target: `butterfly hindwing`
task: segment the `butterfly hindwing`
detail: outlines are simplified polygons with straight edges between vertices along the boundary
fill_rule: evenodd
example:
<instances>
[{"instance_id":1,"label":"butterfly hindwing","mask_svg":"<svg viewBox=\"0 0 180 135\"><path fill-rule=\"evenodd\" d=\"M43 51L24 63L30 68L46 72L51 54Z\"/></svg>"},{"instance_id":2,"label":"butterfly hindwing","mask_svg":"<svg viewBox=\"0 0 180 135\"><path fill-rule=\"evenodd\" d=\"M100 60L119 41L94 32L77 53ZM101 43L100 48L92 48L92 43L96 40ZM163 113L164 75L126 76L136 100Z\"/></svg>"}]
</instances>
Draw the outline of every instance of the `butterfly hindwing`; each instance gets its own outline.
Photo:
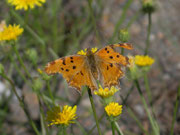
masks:
<instances>
[{"instance_id":1,"label":"butterfly hindwing","mask_svg":"<svg viewBox=\"0 0 180 135\"><path fill-rule=\"evenodd\" d=\"M91 90L93 90L97 89L96 82L93 76L92 75L92 74L89 68L85 63L84 65L79 72L78 72L73 76L69 82L69 86L70 85L78 89L79 91L81 88L81 86L86 86L84 85L88 86Z\"/></svg>"},{"instance_id":2,"label":"butterfly hindwing","mask_svg":"<svg viewBox=\"0 0 180 135\"><path fill-rule=\"evenodd\" d=\"M101 70L99 70L101 75L100 80L103 84L104 87L111 87L113 85L118 85L118 79L122 77L123 77L124 74L121 68L121 66L115 63L108 63L103 61L99 63L98 68Z\"/></svg>"}]
</instances>

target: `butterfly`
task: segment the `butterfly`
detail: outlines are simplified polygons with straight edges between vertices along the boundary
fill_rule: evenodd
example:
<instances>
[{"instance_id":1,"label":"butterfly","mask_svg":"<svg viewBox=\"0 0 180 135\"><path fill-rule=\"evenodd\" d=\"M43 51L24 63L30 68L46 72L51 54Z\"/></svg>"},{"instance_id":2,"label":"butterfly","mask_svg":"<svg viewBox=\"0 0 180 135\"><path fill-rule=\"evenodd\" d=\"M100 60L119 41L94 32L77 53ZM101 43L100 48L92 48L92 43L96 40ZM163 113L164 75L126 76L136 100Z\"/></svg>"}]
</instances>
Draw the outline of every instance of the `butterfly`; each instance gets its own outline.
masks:
<instances>
[{"instance_id":1,"label":"butterfly","mask_svg":"<svg viewBox=\"0 0 180 135\"><path fill-rule=\"evenodd\" d=\"M122 69L122 68L127 66L129 64L128 57L122 55L115 50L116 47L121 47L129 50L133 49L132 45L127 43L118 43L116 44L108 45L103 48L98 50L94 50L94 51L89 48L83 53L85 54L77 54L60 58L47 64L45 68L45 72L48 74L61 73L66 80L70 86L74 87L78 90L81 91L81 87L83 86L87 86L92 90L97 90L97 85L96 81L99 80L103 86L104 87L106 87L117 86L120 78L123 77L124 73Z\"/></svg>"}]
</instances>

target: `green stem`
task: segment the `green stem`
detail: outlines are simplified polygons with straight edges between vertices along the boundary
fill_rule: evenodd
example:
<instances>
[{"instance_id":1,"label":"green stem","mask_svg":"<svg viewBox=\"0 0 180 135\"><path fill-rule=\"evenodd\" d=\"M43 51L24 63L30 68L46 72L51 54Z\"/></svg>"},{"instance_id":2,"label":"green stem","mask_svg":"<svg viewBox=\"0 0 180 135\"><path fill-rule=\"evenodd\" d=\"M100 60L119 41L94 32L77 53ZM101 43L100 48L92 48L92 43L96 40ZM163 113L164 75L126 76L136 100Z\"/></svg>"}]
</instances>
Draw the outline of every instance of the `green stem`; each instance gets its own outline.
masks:
<instances>
[{"instance_id":1,"label":"green stem","mask_svg":"<svg viewBox=\"0 0 180 135\"><path fill-rule=\"evenodd\" d=\"M5 74L1 74L3 78L4 78L11 84L12 88L12 90L17 98L19 102L21 107L24 111L26 116L27 116L29 122L36 134L36 135L40 135L40 134L35 124L31 118L27 108L25 104L23 99L20 99L22 98L18 95L16 90L15 87L14 83L11 81L12 80L8 78Z\"/></svg>"},{"instance_id":2,"label":"green stem","mask_svg":"<svg viewBox=\"0 0 180 135\"><path fill-rule=\"evenodd\" d=\"M144 74L144 78L145 86L148 97L150 105L152 106L152 96L149 85L148 78L146 73L142 73Z\"/></svg>"},{"instance_id":3,"label":"green stem","mask_svg":"<svg viewBox=\"0 0 180 135\"><path fill-rule=\"evenodd\" d=\"M11 13L17 20L21 25L23 25L28 32L42 45L45 47L45 43L43 39L32 29L25 23L23 18L18 14L17 15L16 10L15 12L13 8L12 7L10 11Z\"/></svg>"},{"instance_id":4,"label":"green stem","mask_svg":"<svg viewBox=\"0 0 180 135\"><path fill-rule=\"evenodd\" d=\"M84 135L88 135L87 132L83 126L76 120L75 121L76 125L78 126L83 134Z\"/></svg>"},{"instance_id":5,"label":"green stem","mask_svg":"<svg viewBox=\"0 0 180 135\"><path fill-rule=\"evenodd\" d=\"M52 101L53 105L55 105L55 100L52 93L52 89L51 91L49 80L47 82L46 80L47 86L47 87L50 97Z\"/></svg>"},{"instance_id":6,"label":"green stem","mask_svg":"<svg viewBox=\"0 0 180 135\"><path fill-rule=\"evenodd\" d=\"M63 135L67 135L66 127L63 127Z\"/></svg>"},{"instance_id":7,"label":"green stem","mask_svg":"<svg viewBox=\"0 0 180 135\"><path fill-rule=\"evenodd\" d=\"M64 135L64 127L60 126L58 126L58 128L57 135Z\"/></svg>"},{"instance_id":8,"label":"green stem","mask_svg":"<svg viewBox=\"0 0 180 135\"><path fill-rule=\"evenodd\" d=\"M173 135L174 129L174 127L175 123L178 110L178 107L180 99L180 87L179 85L177 96L175 105L174 109L173 118L172 122L171 127L170 135Z\"/></svg>"},{"instance_id":9,"label":"green stem","mask_svg":"<svg viewBox=\"0 0 180 135\"><path fill-rule=\"evenodd\" d=\"M112 134L113 135L115 135L115 128L114 121L111 121Z\"/></svg>"},{"instance_id":10,"label":"green stem","mask_svg":"<svg viewBox=\"0 0 180 135\"><path fill-rule=\"evenodd\" d=\"M138 17L140 15L141 11L142 10L138 10L133 16L127 24L126 29L129 29L130 27Z\"/></svg>"},{"instance_id":11,"label":"green stem","mask_svg":"<svg viewBox=\"0 0 180 135\"><path fill-rule=\"evenodd\" d=\"M144 55L147 55L148 54L148 50L150 45L150 39L151 27L152 23L151 18L151 13L148 13L148 30L147 28L148 32L147 33L146 46L144 53Z\"/></svg>"},{"instance_id":12,"label":"green stem","mask_svg":"<svg viewBox=\"0 0 180 135\"><path fill-rule=\"evenodd\" d=\"M44 135L48 134L48 130L47 125L45 122L45 116L43 112L43 108L40 100L40 96L38 95L37 94L39 105L40 112L40 116L41 130L43 135Z\"/></svg>"},{"instance_id":13,"label":"green stem","mask_svg":"<svg viewBox=\"0 0 180 135\"><path fill-rule=\"evenodd\" d=\"M58 59L59 57L56 53L52 48L48 48L49 53L53 56L54 59Z\"/></svg>"},{"instance_id":14,"label":"green stem","mask_svg":"<svg viewBox=\"0 0 180 135\"><path fill-rule=\"evenodd\" d=\"M120 94L120 96L122 100L122 105L126 105L126 103L130 95L134 89L134 84L133 84L130 89L129 89L127 94L125 98L123 98Z\"/></svg>"},{"instance_id":15,"label":"green stem","mask_svg":"<svg viewBox=\"0 0 180 135\"><path fill-rule=\"evenodd\" d=\"M28 24L29 19L29 15L30 11L29 8L25 13L25 15L24 20L25 24Z\"/></svg>"},{"instance_id":16,"label":"green stem","mask_svg":"<svg viewBox=\"0 0 180 135\"><path fill-rule=\"evenodd\" d=\"M150 106L152 110L152 113L155 119L156 119L155 113L152 100L152 96L149 83L147 73L144 72L144 74L143 72L144 76L145 88L147 89L145 89L147 93Z\"/></svg>"},{"instance_id":17,"label":"green stem","mask_svg":"<svg viewBox=\"0 0 180 135\"><path fill-rule=\"evenodd\" d=\"M101 132L99 124L97 117L96 111L93 99L92 95L91 90L88 86L87 88L89 97L90 103L91 101L91 106L93 111L94 119L95 117L96 124L98 131L99 135L101 135Z\"/></svg>"},{"instance_id":18,"label":"green stem","mask_svg":"<svg viewBox=\"0 0 180 135\"><path fill-rule=\"evenodd\" d=\"M155 120L152 116L148 108L148 106L146 102L144 96L143 98L143 94L139 84L138 80L134 80L134 82L140 95L140 97L143 103L144 107L149 119L153 130L155 135L159 135L159 128L156 121Z\"/></svg>"},{"instance_id":19,"label":"green stem","mask_svg":"<svg viewBox=\"0 0 180 135\"><path fill-rule=\"evenodd\" d=\"M95 29L96 36L98 40L97 40L99 44L100 42L100 36L98 30L97 32L96 19L93 13L92 2L94 0L88 0L88 2L89 10L92 22L94 26L94 31Z\"/></svg>"},{"instance_id":20,"label":"green stem","mask_svg":"<svg viewBox=\"0 0 180 135\"><path fill-rule=\"evenodd\" d=\"M31 76L24 64L24 63L16 47L16 44L14 44L13 47L14 50L20 64L23 68L25 72L31 80L32 80Z\"/></svg>"},{"instance_id":21,"label":"green stem","mask_svg":"<svg viewBox=\"0 0 180 135\"><path fill-rule=\"evenodd\" d=\"M119 135L124 135L122 131L121 132L121 128L120 128L118 123L116 121L115 123L116 129Z\"/></svg>"},{"instance_id":22,"label":"green stem","mask_svg":"<svg viewBox=\"0 0 180 135\"><path fill-rule=\"evenodd\" d=\"M80 102L83 96L87 91L86 87L85 86L82 90L82 94L81 94L73 105L74 107L74 105L78 105Z\"/></svg>"},{"instance_id":23,"label":"green stem","mask_svg":"<svg viewBox=\"0 0 180 135\"><path fill-rule=\"evenodd\" d=\"M114 31L111 38L110 39L109 43L115 42L114 41L114 40L118 32L120 27L124 20L125 20L127 11L132 3L134 1L132 0L128 0L126 4L123 8L122 14L120 18L116 24L114 30Z\"/></svg>"},{"instance_id":24,"label":"green stem","mask_svg":"<svg viewBox=\"0 0 180 135\"><path fill-rule=\"evenodd\" d=\"M27 82L27 80L24 76L23 73L22 73L17 65L17 63L15 61L13 56L11 54L9 57L15 68L15 69L23 80L26 82Z\"/></svg>"},{"instance_id":25,"label":"green stem","mask_svg":"<svg viewBox=\"0 0 180 135\"><path fill-rule=\"evenodd\" d=\"M146 135L150 135L148 133L144 128L141 122L130 108L128 106L127 110L128 114L133 118L139 127L145 134Z\"/></svg>"},{"instance_id":26,"label":"green stem","mask_svg":"<svg viewBox=\"0 0 180 135\"><path fill-rule=\"evenodd\" d=\"M45 41L31 28L24 20L20 15L16 13L16 10L15 12L13 8L12 7L10 11L11 15L13 15L22 26L24 26L25 29L39 42L42 46L42 52L43 56L47 57L46 56L46 48Z\"/></svg>"},{"instance_id":27,"label":"green stem","mask_svg":"<svg viewBox=\"0 0 180 135\"><path fill-rule=\"evenodd\" d=\"M88 135L91 135L96 126L95 124L90 130L88 133ZM106 114L105 111L98 120L99 122L103 119Z\"/></svg>"},{"instance_id":28,"label":"green stem","mask_svg":"<svg viewBox=\"0 0 180 135\"><path fill-rule=\"evenodd\" d=\"M12 88L13 91L19 102L20 101L21 103L21 99L19 95L18 95L16 90L15 87L14 83L4 74L1 74L3 78L4 78L11 84Z\"/></svg>"},{"instance_id":29,"label":"green stem","mask_svg":"<svg viewBox=\"0 0 180 135\"><path fill-rule=\"evenodd\" d=\"M42 99L42 100L49 110L51 109L51 106L49 105L49 101L47 101L46 97L48 96L44 96L46 95L42 93L38 93L40 98Z\"/></svg>"}]
</instances>

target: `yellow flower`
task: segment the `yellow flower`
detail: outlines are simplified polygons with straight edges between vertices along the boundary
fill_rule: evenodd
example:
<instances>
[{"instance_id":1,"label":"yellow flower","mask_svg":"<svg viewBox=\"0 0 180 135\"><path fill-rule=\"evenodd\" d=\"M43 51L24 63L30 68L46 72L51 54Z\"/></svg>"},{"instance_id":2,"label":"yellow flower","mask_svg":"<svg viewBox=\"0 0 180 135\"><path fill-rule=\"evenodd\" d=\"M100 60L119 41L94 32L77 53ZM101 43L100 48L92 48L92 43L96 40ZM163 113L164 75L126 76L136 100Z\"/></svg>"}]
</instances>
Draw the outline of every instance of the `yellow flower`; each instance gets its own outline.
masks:
<instances>
[{"instance_id":1,"label":"yellow flower","mask_svg":"<svg viewBox=\"0 0 180 135\"><path fill-rule=\"evenodd\" d=\"M77 54L82 55L86 55L87 51L87 49L83 49L85 50L81 50L77 52Z\"/></svg>"},{"instance_id":2,"label":"yellow flower","mask_svg":"<svg viewBox=\"0 0 180 135\"><path fill-rule=\"evenodd\" d=\"M8 40L6 41L13 40L17 40L17 37L21 35L24 30L23 28L20 28L20 25L14 25L16 24L12 25L9 25L8 28L5 24L4 27L0 32L0 41L3 41Z\"/></svg>"},{"instance_id":3,"label":"yellow flower","mask_svg":"<svg viewBox=\"0 0 180 135\"><path fill-rule=\"evenodd\" d=\"M41 6L43 5L41 4L46 2L46 0L8 0L8 4L9 3L14 6L15 6L15 9L18 10L25 9L23 10L28 10L28 8L31 8L32 9L36 6Z\"/></svg>"},{"instance_id":4,"label":"yellow flower","mask_svg":"<svg viewBox=\"0 0 180 135\"><path fill-rule=\"evenodd\" d=\"M77 54L82 55L86 55L87 53L87 49L83 49L85 50L81 50L77 52ZM94 53L97 51L97 48L91 48L91 52Z\"/></svg>"},{"instance_id":5,"label":"yellow flower","mask_svg":"<svg viewBox=\"0 0 180 135\"><path fill-rule=\"evenodd\" d=\"M116 89L113 85L110 89L108 88L104 88L104 90L100 84L99 87L98 91L95 91L94 94L99 96L103 98L106 98L111 96L115 94L118 90L119 89Z\"/></svg>"},{"instance_id":6,"label":"yellow flower","mask_svg":"<svg viewBox=\"0 0 180 135\"><path fill-rule=\"evenodd\" d=\"M112 102L108 104L105 108L105 110L108 116L114 116L115 117L121 114L122 112L122 105L119 105L119 104L115 102Z\"/></svg>"},{"instance_id":7,"label":"yellow flower","mask_svg":"<svg viewBox=\"0 0 180 135\"><path fill-rule=\"evenodd\" d=\"M36 70L40 73L38 74L43 74L43 71L39 68Z\"/></svg>"},{"instance_id":8,"label":"yellow flower","mask_svg":"<svg viewBox=\"0 0 180 135\"><path fill-rule=\"evenodd\" d=\"M45 120L50 121L50 124L47 126L56 125L64 125L68 126L70 123L74 123L73 119L74 121L77 118L75 112L76 114L77 106L72 107L67 105L65 105L61 110L60 106L57 106L55 107L51 110L47 112L47 119Z\"/></svg>"},{"instance_id":9,"label":"yellow flower","mask_svg":"<svg viewBox=\"0 0 180 135\"><path fill-rule=\"evenodd\" d=\"M135 58L135 64L139 66L150 66L154 63L154 59L148 56L138 55L136 55Z\"/></svg>"},{"instance_id":10,"label":"yellow flower","mask_svg":"<svg viewBox=\"0 0 180 135\"><path fill-rule=\"evenodd\" d=\"M91 50L93 54L94 53L99 49L95 47L96 48L92 48Z\"/></svg>"}]
</instances>

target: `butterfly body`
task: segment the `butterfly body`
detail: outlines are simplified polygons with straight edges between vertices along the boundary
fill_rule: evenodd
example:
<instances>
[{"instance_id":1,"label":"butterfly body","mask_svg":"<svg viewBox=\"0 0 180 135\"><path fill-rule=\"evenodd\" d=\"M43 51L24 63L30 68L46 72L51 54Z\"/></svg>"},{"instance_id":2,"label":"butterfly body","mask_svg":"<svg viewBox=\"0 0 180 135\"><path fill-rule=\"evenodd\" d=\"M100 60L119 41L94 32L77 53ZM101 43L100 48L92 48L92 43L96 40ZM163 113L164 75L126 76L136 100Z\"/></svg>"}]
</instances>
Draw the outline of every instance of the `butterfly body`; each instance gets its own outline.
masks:
<instances>
[{"instance_id":1,"label":"butterfly body","mask_svg":"<svg viewBox=\"0 0 180 135\"><path fill-rule=\"evenodd\" d=\"M97 57L96 59L94 53L92 53L92 52L89 47L87 50L86 58L87 56L87 62L90 69L94 78L97 79L98 79L98 75L97 62Z\"/></svg>"},{"instance_id":2,"label":"butterfly body","mask_svg":"<svg viewBox=\"0 0 180 135\"><path fill-rule=\"evenodd\" d=\"M87 52L83 55L77 55L67 56L56 60L52 62L48 63L45 69L46 73L50 74L57 73L61 73L66 80L70 86L74 87L80 91L82 86L86 85L92 89L90 90L95 90L98 88L96 83L96 79L100 81L104 87L109 87L113 85L118 85L118 79L122 77L124 73L123 72L122 68L128 65L128 58L115 51L114 47L122 47L128 49L132 49L132 45L125 43L121 43L123 44L115 44L107 46L95 52L92 52L91 49L87 49Z\"/></svg>"}]
</instances>

